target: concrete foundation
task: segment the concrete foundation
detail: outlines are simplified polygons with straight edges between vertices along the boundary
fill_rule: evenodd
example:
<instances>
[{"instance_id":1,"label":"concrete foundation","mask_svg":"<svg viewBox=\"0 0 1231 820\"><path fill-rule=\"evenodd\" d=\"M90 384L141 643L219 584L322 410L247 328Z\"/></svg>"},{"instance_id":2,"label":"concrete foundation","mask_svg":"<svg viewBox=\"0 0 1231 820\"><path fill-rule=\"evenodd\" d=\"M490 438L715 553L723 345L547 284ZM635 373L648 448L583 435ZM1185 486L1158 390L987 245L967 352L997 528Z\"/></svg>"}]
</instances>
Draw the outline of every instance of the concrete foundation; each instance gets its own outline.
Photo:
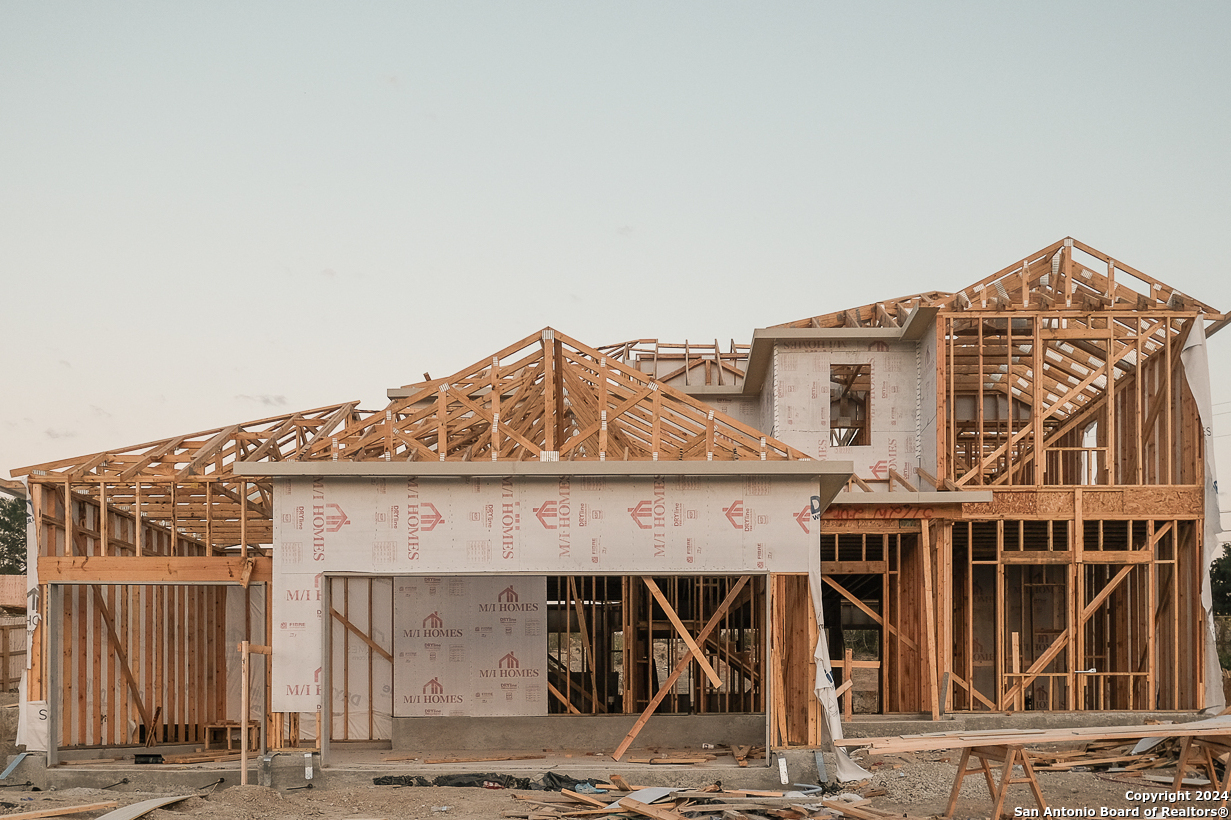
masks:
<instances>
[{"instance_id":1,"label":"concrete foundation","mask_svg":"<svg viewBox=\"0 0 1231 820\"><path fill-rule=\"evenodd\" d=\"M843 722L844 737L881 737L942 732L1085 727L1133 725L1151 721L1184 723L1202 717L1199 713L1166 711L1146 712L1040 712L1011 713L958 713L936 722L921 715L880 715L854 716L852 720Z\"/></svg>"},{"instance_id":2,"label":"concrete foundation","mask_svg":"<svg viewBox=\"0 0 1231 820\"><path fill-rule=\"evenodd\" d=\"M591 716L554 715L539 717L476 717L394 718L392 748L396 750L429 751L442 748L488 752L507 752L573 749L609 751L617 747L637 720L637 715L601 715ZM707 714L703 715L655 715L647 722L631 747L632 751L653 747L700 748L703 743L718 745L764 745L766 740L765 714Z\"/></svg>"},{"instance_id":3,"label":"concrete foundation","mask_svg":"<svg viewBox=\"0 0 1231 820\"><path fill-rule=\"evenodd\" d=\"M651 786L703 787L717 780L733 789L782 789L776 758L786 758L789 783L816 783L817 774L813 749L799 748L772 751L769 760L752 760L747 768L737 767L730 755L700 765L670 766L628 763L611 760L609 754L633 722L623 716L573 717L529 718L524 730L541 733L553 728L552 740L533 750L543 756L529 760L426 764L427 754L417 754L414 760L384 761L389 756L409 756L399 750L425 751L412 745L429 727L413 719L402 720L402 747L393 755L390 742L333 742L328 768L320 769L320 758L309 749L280 752L267 763L255 755L249 766L249 783L287 790L311 782L316 789L373 786L373 778L391 775L412 775L427 778L463 773L495 773L535 779L550 771L578 778L608 779L614 772L635 783ZM186 765L135 765L133 754L189 753L195 748L162 746L151 749L128 747L64 751L63 760L122 758L115 762L46 768L44 753L30 754L2 784L10 797L26 790L25 781L42 790L78 787L157 792L172 789L185 793L240 784L239 762ZM962 714L938 722L905 716L857 718L843 725L847 737L891 736L937 732L1134 725L1153 720L1181 723L1202 717L1193 712ZM734 716L656 716L645 727L639 746L661 746L665 752L699 751L701 743L763 743L763 716ZM526 735L518 739L509 719L450 719L447 740L438 734L430 745L431 755L463 757L530 749ZM836 770L832 753L824 755L831 778ZM309 759L313 775L310 782L304 775ZM451 744L466 738L470 748Z\"/></svg>"}]
</instances>

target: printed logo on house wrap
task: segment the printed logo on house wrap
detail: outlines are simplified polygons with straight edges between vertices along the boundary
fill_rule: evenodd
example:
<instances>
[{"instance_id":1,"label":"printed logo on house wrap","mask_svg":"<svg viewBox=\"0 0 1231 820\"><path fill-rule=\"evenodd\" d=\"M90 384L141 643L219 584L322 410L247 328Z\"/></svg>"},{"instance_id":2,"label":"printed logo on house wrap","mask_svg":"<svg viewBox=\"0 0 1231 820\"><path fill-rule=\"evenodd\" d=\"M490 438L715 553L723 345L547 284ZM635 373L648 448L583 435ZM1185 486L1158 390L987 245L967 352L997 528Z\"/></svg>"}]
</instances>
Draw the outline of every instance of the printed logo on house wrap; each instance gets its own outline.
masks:
<instances>
[{"instance_id":1,"label":"printed logo on house wrap","mask_svg":"<svg viewBox=\"0 0 1231 820\"><path fill-rule=\"evenodd\" d=\"M810 534L810 530L808 523L812 518L811 505L805 505L802 510L793 516L794 519L803 531Z\"/></svg>"},{"instance_id":2,"label":"printed logo on house wrap","mask_svg":"<svg viewBox=\"0 0 1231 820\"><path fill-rule=\"evenodd\" d=\"M541 506L533 508L533 512L540 523L545 529L552 530L557 529L557 512L558 502L554 500L547 500Z\"/></svg>"},{"instance_id":3,"label":"printed logo on house wrap","mask_svg":"<svg viewBox=\"0 0 1231 820\"><path fill-rule=\"evenodd\" d=\"M758 525L765 525L769 523L769 516L764 514L757 514L753 508L746 506L742 500L736 499L728 506L722 508L724 516L733 528L749 532L753 531L754 527Z\"/></svg>"},{"instance_id":4,"label":"printed logo on house wrap","mask_svg":"<svg viewBox=\"0 0 1231 820\"><path fill-rule=\"evenodd\" d=\"M479 669L479 678L537 678L541 675L539 668L524 668L512 650L498 659L496 668Z\"/></svg>"},{"instance_id":5,"label":"printed logo on house wrap","mask_svg":"<svg viewBox=\"0 0 1231 820\"><path fill-rule=\"evenodd\" d=\"M421 628L415 629L403 629L403 638L454 638L463 636L463 630L459 628L448 628L438 611L433 611L421 622Z\"/></svg>"},{"instance_id":6,"label":"printed logo on house wrap","mask_svg":"<svg viewBox=\"0 0 1231 820\"><path fill-rule=\"evenodd\" d=\"M302 542L284 542L280 543L277 554L284 565L298 565L302 563L303 559L303 546Z\"/></svg>"},{"instance_id":7,"label":"printed logo on house wrap","mask_svg":"<svg viewBox=\"0 0 1231 820\"><path fill-rule=\"evenodd\" d=\"M653 528L653 506L651 500L644 499L639 501L635 507L628 508L628 513L636 525L643 530L649 530Z\"/></svg>"},{"instance_id":8,"label":"printed logo on house wrap","mask_svg":"<svg viewBox=\"0 0 1231 820\"><path fill-rule=\"evenodd\" d=\"M319 588L288 588L286 591L286 600L289 601L301 602L320 601L320 592Z\"/></svg>"},{"instance_id":9,"label":"printed logo on house wrap","mask_svg":"<svg viewBox=\"0 0 1231 820\"><path fill-rule=\"evenodd\" d=\"M403 702L407 704L460 704L464 701L461 695L448 693L445 685L441 683L438 677L434 677L423 684L420 693L404 695Z\"/></svg>"},{"instance_id":10,"label":"printed logo on house wrap","mask_svg":"<svg viewBox=\"0 0 1231 820\"><path fill-rule=\"evenodd\" d=\"M487 529L492 529L495 516L495 504L485 504L482 509L469 512L468 517L469 521L480 524Z\"/></svg>"},{"instance_id":11,"label":"printed logo on house wrap","mask_svg":"<svg viewBox=\"0 0 1231 820\"><path fill-rule=\"evenodd\" d=\"M512 477L502 477L501 482L501 497L500 516L501 538L501 560L513 560L516 556L514 533L520 531L520 502L514 500L514 489Z\"/></svg>"},{"instance_id":12,"label":"printed logo on house wrap","mask_svg":"<svg viewBox=\"0 0 1231 820\"><path fill-rule=\"evenodd\" d=\"M419 501L419 488L417 480L412 477L407 479L407 505L406 510L407 532L407 559L413 561L420 559L420 543L419 532L420 528Z\"/></svg>"},{"instance_id":13,"label":"printed logo on house wrap","mask_svg":"<svg viewBox=\"0 0 1231 820\"><path fill-rule=\"evenodd\" d=\"M540 506L531 508L535 516L544 529L556 531L559 558L569 558L571 551L571 532L572 496L571 479L563 476L558 483L558 496L554 499L545 499Z\"/></svg>"},{"instance_id":14,"label":"printed logo on house wrap","mask_svg":"<svg viewBox=\"0 0 1231 820\"><path fill-rule=\"evenodd\" d=\"M601 521L604 517L604 511L596 507L591 503L581 502L578 505L578 514L577 518L579 527L585 527L589 525L591 521Z\"/></svg>"},{"instance_id":15,"label":"printed logo on house wrap","mask_svg":"<svg viewBox=\"0 0 1231 820\"><path fill-rule=\"evenodd\" d=\"M520 602L518 594L513 585L511 584L498 593L496 603L485 602L479 604L479 611L497 613L522 612L539 612L539 602Z\"/></svg>"},{"instance_id":16,"label":"printed logo on house wrap","mask_svg":"<svg viewBox=\"0 0 1231 820\"><path fill-rule=\"evenodd\" d=\"M322 693L320 682L321 667L317 667L314 673L314 680L311 682L304 681L299 683L286 684L286 690L285 694L289 696L315 696L319 697Z\"/></svg>"}]
</instances>

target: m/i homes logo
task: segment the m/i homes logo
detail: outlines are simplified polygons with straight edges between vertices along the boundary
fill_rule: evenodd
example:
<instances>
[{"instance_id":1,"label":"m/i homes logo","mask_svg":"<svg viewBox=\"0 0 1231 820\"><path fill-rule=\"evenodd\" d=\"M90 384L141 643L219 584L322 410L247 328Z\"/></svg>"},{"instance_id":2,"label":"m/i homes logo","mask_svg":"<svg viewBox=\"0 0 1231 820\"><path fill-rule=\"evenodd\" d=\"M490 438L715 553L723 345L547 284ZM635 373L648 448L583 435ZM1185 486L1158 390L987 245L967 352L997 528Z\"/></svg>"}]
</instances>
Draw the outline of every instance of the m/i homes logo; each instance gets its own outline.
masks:
<instances>
[{"instance_id":1,"label":"m/i homes logo","mask_svg":"<svg viewBox=\"0 0 1231 820\"><path fill-rule=\"evenodd\" d=\"M463 702L461 695L447 693L446 688L437 677L433 677L423 685L420 694L403 695L403 701L407 704L459 704Z\"/></svg>"},{"instance_id":2,"label":"m/i homes logo","mask_svg":"<svg viewBox=\"0 0 1231 820\"><path fill-rule=\"evenodd\" d=\"M512 650L497 660L497 668L479 669L480 678L540 678L540 670L536 668L523 668L520 661Z\"/></svg>"},{"instance_id":3,"label":"m/i homes logo","mask_svg":"<svg viewBox=\"0 0 1231 820\"><path fill-rule=\"evenodd\" d=\"M456 628L447 628L443 619L438 611L434 611L423 619L419 629L402 629L404 638L455 638L462 637L463 630Z\"/></svg>"},{"instance_id":4,"label":"m/i homes logo","mask_svg":"<svg viewBox=\"0 0 1231 820\"><path fill-rule=\"evenodd\" d=\"M519 596L512 584L498 593L496 603L479 603L479 612L539 612L539 604L535 602L529 602L525 603L519 602Z\"/></svg>"}]
</instances>

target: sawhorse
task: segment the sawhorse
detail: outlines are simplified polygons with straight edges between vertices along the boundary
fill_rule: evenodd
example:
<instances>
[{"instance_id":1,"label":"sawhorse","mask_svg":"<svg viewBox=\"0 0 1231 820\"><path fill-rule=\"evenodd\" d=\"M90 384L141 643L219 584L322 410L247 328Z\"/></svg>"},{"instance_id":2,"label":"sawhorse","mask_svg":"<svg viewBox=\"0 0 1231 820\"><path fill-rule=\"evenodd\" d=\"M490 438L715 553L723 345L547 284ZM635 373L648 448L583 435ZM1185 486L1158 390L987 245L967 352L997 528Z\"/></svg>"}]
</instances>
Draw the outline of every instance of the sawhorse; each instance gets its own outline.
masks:
<instances>
[{"instance_id":1,"label":"sawhorse","mask_svg":"<svg viewBox=\"0 0 1231 820\"><path fill-rule=\"evenodd\" d=\"M1038 783L1029 755L1021 745L991 745L964 748L951 793L947 809L943 817L952 818L963 781L967 776L984 774L994 805L990 818L997 820L1000 816L1008 787L1014 784L1029 784L1040 809L1045 811L1048 807ZM989 761L1003 763L999 785L995 780ZM1015 765L1021 766L1025 776L1016 778L1013 774ZM978 765L973 768L966 768L971 756L977 757Z\"/></svg>"},{"instance_id":2,"label":"sawhorse","mask_svg":"<svg viewBox=\"0 0 1231 820\"><path fill-rule=\"evenodd\" d=\"M1231 735L1211 735L1203 736L1197 735L1184 738L1173 784L1173 791L1180 790L1186 767L1195 754L1199 758L1191 763L1194 769L1205 769L1212 788L1219 782L1214 765L1215 758L1225 753L1231 753ZM1226 793L1231 787L1231 758L1229 758L1225 775L1221 783L1221 792ZM1220 807L1225 806L1227 802L1225 798L1218 803Z\"/></svg>"}]
</instances>

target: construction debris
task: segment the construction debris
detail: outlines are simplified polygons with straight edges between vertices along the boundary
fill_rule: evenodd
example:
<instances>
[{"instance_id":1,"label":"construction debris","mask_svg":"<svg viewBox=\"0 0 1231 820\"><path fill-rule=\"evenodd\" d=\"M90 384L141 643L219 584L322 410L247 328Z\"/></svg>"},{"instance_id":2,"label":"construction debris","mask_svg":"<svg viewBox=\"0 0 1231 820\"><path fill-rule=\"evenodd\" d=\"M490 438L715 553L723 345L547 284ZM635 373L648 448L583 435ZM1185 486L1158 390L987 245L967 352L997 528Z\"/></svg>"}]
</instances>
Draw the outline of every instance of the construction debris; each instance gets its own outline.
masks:
<instances>
[{"instance_id":1,"label":"construction debris","mask_svg":"<svg viewBox=\"0 0 1231 820\"><path fill-rule=\"evenodd\" d=\"M797 791L769 791L725 790L720 783L696 790L667 788L615 789L614 783L598 785L613 788L598 796L587 795L565 790L561 792L514 792L512 796L518 805L501 813L503 817L531 820L595 816L660 820L695 820L700 817L718 820L802 820L806 818L853 818L857 820L885 820L902 816L871 808L868 798L885 792L865 783L862 789L841 794L834 798L824 797L822 786L813 786ZM629 786L623 778L614 775L610 779Z\"/></svg>"},{"instance_id":2,"label":"construction debris","mask_svg":"<svg viewBox=\"0 0 1231 820\"><path fill-rule=\"evenodd\" d=\"M114 808L119 804L116 800L96 803L71 806L49 808L5 815L6 818L13 818L13 820L31 820L37 818L55 817Z\"/></svg>"}]
</instances>

